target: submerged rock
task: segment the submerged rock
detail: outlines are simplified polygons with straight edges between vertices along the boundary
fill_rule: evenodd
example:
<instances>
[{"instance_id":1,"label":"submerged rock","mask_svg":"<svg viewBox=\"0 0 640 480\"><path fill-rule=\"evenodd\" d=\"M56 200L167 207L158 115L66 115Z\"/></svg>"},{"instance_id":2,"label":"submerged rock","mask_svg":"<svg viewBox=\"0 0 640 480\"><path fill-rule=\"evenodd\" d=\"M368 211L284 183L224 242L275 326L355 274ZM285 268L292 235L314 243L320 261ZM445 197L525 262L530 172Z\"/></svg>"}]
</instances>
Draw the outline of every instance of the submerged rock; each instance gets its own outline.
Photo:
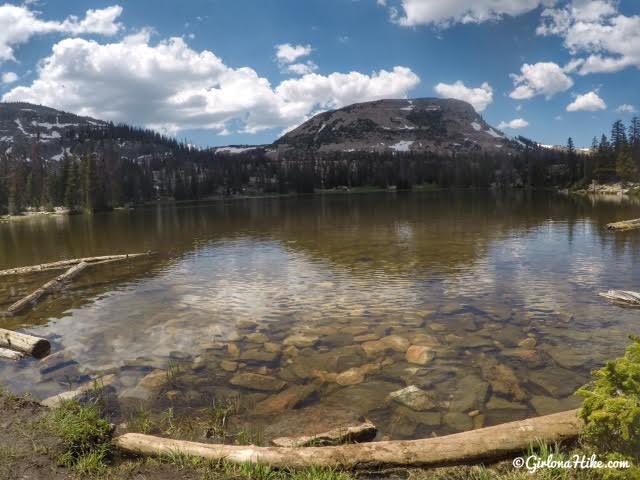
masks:
<instances>
[{"instance_id":1,"label":"submerged rock","mask_svg":"<svg viewBox=\"0 0 640 480\"><path fill-rule=\"evenodd\" d=\"M452 396L449 405L449 411L454 412L465 412L472 409L481 408L486 400L489 388L489 384L476 375L470 374L460 379L456 384L456 389Z\"/></svg>"},{"instance_id":2,"label":"submerged rock","mask_svg":"<svg viewBox=\"0 0 640 480\"><path fill-rule=\"evenodd\" d=\"M380 366L376 364L367 364L362 366L349 369L337 375L336 380L337 385L345 386L354 385L362 382L367 374L371 373L380 369Z\"/></svg>"},{"instance_id":3,"label":"submerged rock","mask_svg":"<svg viewBox=\"0 0 640 480\"><path fill-rule=\"evenodd\" d=\"M235 372L238 368L238 363L233 361L224 360L220 362L220 366L224 371L231 372Z\"/></svg>"},{"instance_id":4,"label":"submerged rock","mask_svg":"<svg viewBox=\"0 0 640 480\"><path fill-rule=\"evenodd\" d=\"M433 395L425 391L414 385L389 393L389 399L397 402L416 411L423 411L435 408L437 404Z\"/></svg>"},{"instance_id":5,"label":"submerged rock","mask_svg":"<svg viewBox=\"0 0 640 480\"><path fill-rule=\"evenodd\" d=\"M248 373L241 373L234 376L230 381L232 385L254 390L265 391L280 391L286 384L286 382L270 376L246 372Z\"/></svg>"},{"instance_id":6,"label":"submerged rock","mask_svg":"<svg viewBox=\"0 0 640 480\"><path fill-rule=\"evenodd\" d=\"M257 404L254 410L254 414L262 415L279 413L285 410L292 409L299 405L316 392L318 388L318 384L311 384L307 385L296 385L288 388L274 396L268 398Z\"/></svg>"},{"instance_id":7,"label":"submerged rock","mask_svg":"<svg viewBox=\"0 0 640 480\"><path fill-rule=\"evenodd\" d=\"M574 393L581 385L585 383L586 378L581 376L570 370L557 367L533 371L529 373L529 380L540 387L547 392L553 397L559 398L566 397Z\"/></svg>"},{"instance_id":8,"label":"submerged rock","mask_svg":"<svg viewBox=\"0 0 640 480\"><path fill-rule=\"evenodd\" d=\"M442 420L444 424L454 431L459 432L467 431L473 429L473 419L466 414L462 413L454 412L448 412L443 416Z\"/></svg>"},{"instance_id":9,"label":"submerged rock","mask_svg":"<svg viewBox=\"0 0 640 480\"><path fill-rule=\"evenodd\" d=\"M406 352L406 358L407 362L420 365L425 365L434 358L434 354L430 347L426 346L414 345L408 348Z\"/></svg>"},{"instance_id":10,"label":"submerged rock","mask_svg":"<svg viewBox=\"0 0 640 480\"><path fill-rule=\"evenodd\" d=\"M557 399L555 398L542 395L532 396L530 402L537 414L541 416L573 409L578 408L581 404L583 400L582 398L575 396L571 396L564 398Z\"/></svg>"},{"instance_id":11,"label":"submerged rock","mask_svg":"<svg viewBox=\"0 0 640 480\"><path fill-rule=\"evenodd\" d=\"M300 334L294 334L284 339L283 345L288 346L293 346L299 348L312 347L319 339L319 337L315 336Z\"/></svg>"},{"instance_id":12,"label":"submerged rock","mask_svg":"<svg viewBox=\"0 0 640 480\"><path fill-rule=\"evenodd\" d=\"M270 363L274 362L279 359L281 353L277 352L269 352L265 350L256 349L252 349L244 352L239 356L240 360L249 361L263 362Z\"/></svg>"},{"instance_id":13,"label":"submerged rock","mask_svg":"<svg viewBox=\"0 0 640 480\"><path fill-rule=\"evenodd\" d=\"M487 359L481 366L483 376L491 385L494 392L514 398L521 401L526 399L527 395L521 386L518 378L515 373L511 368L492 359Z\"/></svg>"},{"instance_id":14,"label":"submerged rock","mask_svg":"<svg viewBox=\"0 0 640 480\"><path fill-rule=\"evenodd\" d=\"M166 383L168 379L167 375L168 375L167 371L163 370L155 370L142 378L138 384L139 387L151 390L159 389L161 387Z\"/></svg>"}]
</instances>

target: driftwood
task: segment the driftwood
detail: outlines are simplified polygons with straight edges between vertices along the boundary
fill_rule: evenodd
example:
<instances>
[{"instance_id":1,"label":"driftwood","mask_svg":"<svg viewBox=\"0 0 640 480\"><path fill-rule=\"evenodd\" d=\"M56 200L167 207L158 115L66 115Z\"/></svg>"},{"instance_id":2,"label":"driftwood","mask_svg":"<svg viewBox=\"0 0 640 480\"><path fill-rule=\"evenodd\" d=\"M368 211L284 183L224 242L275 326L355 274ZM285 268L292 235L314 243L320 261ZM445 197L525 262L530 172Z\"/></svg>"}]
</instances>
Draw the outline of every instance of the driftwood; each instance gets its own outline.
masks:
<instances>
[{"instance_id":1,"label":"driftwood","mask_svg":"<svg viewBox=\"0 0 640 480\"><path fill-rule=\"evenodd\" d=\"M150 253L134 253L136 254L113 255L64 260L56 262L42 264L33 266L21 267L0 271L0 276L6 276L24 274L43 271L64 269L77 264L84 263L96 264L130 259L150 255Z\"/></svg>"},{"instance_id":2,"label":"driftwood","mask_svg":"<svg viewBox=\"0 0 640 480\"><path fill-rule=\"evenodd\" d=\"M377 427L372 423L366 420L363 424L333 429L329 431L313 435L296 437L282 437L276 438L271 441L272 444L279 447L302 447L328 445L334 445L346 443L352 443L367 442L373 440L377 433Z\"/></svg>"},{"instance_id":3,"label":"driftwood","mask_svg":"<svg viewBox=\"0 0 640 480\"><path fill-rule=\"evenodd\" d=\"M40 404L46 407L52 408L56 408L65 402L81 398L86 395L95 390L99 390L105 388L114 384L116 380L116 376L114 374L110 374L98 378L84 384L74 390L64 392L47 398L41 401Z\"/></svg>"},{"instance_id":4,"label":"driftwood","mask_svg":"<svg viewBox=\"0 0 640 480\"><path fill-rule=\"evenodd\" d=\"M37 303L42 297L63 286L64 282L71 280L86 268L89 264L85 262L81 262L67 270L65 273L48 282L30 294L19 300L10 306L6 311L7 315L15 315L20 313L26 309L31 307Z\"/></svg>"},{"instance_id":5,"label":"driftwood","mask_svg":"<svg viewBox=\"0 0 640 480\"><path fill-rule=\"evenodd\" d=\"M179 453L214 460L223 460L238 464L251 463L268 465L277 468L318 466L346 469L385 467L424 467L450 465L503 458L526 450L532 443L539 441L552 443L572 439L578 436L583 426L577 415L577 409L556 414L440 437L408 441L389 441L336 446L297 448L242 446L207 444L161 438L147 435L131 433L116 437L114 444L123 451L135 454L158 456Z\"/></svg>"},{"instance_id":6,"label":"driftwood","mask_svg":"<svg viewBox=\"0 0 640 480\"><path fill-rule=\"evenodd\" d=\"M50 344L48 340L41 338L21 333L3 329L0 329L0 347L27 354L37 358L42 358L49 354L50 350Z\"/></svg>"},{"instance_id":7,"label":"driftwood","mask_svg":"<svg viewBox=\"0 0 640 480\"><path fill-rule=\"evenodd\" d=\"M615 302L629 305L634 306L640 306L640 293L635 292L631 291L613 290L608 291L599 293L600 296L608 299Z\"/></svg>"},{"instance_id":8,"label":"driftwood","mask_svg":"<svg viewBox=\"0 0 640 480\"><path fill-rule=\"evenodd\" d=\"M633 219L635 220L630 220L611 223L607 225L608 230L621 231L625 231L637 229L640 229L640 219Z\"/></svg>"},{"instance_id":9,"label":"driftwood","mask_svg":"<svg viewBox=\"0 0 640 480\"><path fill-rule=\"evenodd\" d=\"M11 360L15 361L20 360L25 357L24 353L4 348L0 348L0 358L5 359Z\"/></svg>"}]
</instances>

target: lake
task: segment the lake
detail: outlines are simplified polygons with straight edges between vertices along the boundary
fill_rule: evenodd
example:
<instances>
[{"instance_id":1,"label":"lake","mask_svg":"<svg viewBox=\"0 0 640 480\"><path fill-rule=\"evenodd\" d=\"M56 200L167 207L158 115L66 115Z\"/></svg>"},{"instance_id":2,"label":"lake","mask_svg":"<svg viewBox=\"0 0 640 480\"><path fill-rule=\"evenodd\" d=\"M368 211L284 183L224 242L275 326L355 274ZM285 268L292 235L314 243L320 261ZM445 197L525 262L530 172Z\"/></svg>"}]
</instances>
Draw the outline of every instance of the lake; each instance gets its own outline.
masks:
<instances>
[{"instance_id":1,"label":"lake","mask_svg":"<svg viewBox=\"0 0 640 480\"><path fill-rule=\"evenodd\" d=\"M131 261L90 267L62 293L50 297L26 315L0 320L0 327L17 328L52 341L52 355L44 360L25 359L19 363L0 362L0 383L16 393L31 392L37 399L64 392L101 375L113 374L114 411L123 418L134 409L167 409L199 415L217 399L236 398L240 406L231 423L237 428L259 428L261 438L303 433L368 418L380 428L380 436L396 439L439 435L573 408L580 402L571 394L589 379L591 371L624 351L629 334L640 334L640 312L610 304L596 294L608 289L640 290L640 232L612 233L605 229L606 222L640 217L640 205L615 198L603 201L544 193L455 192L340 194L159 206L87 216L29 218L0 225L0 269L77 257L151 251L156 255ZM56 274L44 272L32 275L0 278L0 306L2 310Z\"/></svg>"}]
</instances>

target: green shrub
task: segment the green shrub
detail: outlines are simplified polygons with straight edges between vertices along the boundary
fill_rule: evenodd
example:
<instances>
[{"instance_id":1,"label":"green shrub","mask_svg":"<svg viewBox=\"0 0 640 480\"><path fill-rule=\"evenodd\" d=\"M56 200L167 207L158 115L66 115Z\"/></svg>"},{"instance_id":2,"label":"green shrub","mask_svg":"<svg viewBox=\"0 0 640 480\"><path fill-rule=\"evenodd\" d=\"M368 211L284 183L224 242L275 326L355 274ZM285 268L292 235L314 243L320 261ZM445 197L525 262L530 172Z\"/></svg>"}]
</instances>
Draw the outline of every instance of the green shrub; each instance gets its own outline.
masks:
<instances>
[{"instance_id":1,"label":"green shrub","mask_svg":"<svg viewBox=\"0 0 640 480\"><path fill-rule=\"evenodd\" d=\"M609 362L602 368L594 373L595 379L577 392L586 399L579 415L585 422L584 441L602 455L619 454L636 462L640 461L640 337L631 336L632 343L628 346L624 356Z\"/></svg>"}]
</instances>

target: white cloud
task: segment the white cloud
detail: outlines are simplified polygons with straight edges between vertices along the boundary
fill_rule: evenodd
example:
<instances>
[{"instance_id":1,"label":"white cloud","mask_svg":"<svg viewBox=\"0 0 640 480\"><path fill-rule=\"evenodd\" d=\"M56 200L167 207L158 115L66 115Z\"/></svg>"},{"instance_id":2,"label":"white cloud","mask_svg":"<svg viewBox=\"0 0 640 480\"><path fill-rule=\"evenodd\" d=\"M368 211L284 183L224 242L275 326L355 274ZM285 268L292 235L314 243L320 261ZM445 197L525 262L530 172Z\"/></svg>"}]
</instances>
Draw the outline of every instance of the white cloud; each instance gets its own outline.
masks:
<instances>
[{"instance_id":1,"label":"white cloud","mask_svg":"<svg viewBox=\"0 0 640 480\"><path fill-rule=\"evenodd\" d=\"M637 113L637 111L636 107L630 104L622 104L616 108L616 111L620 113Z\"/></svg>"},{"instance_id":2,"label":"white cloud","mask_svg":"<svg viewBox=\"0 0 640 480\"><path fill-rule=\"evenodd\" d=\"M543 21L536 31L540 35L557 35L564 38L564 44L571 54L585 56L573 60L573 64L581 75L592 73L610 73L634 66L640 69L640 15L626 16L619 13L616 0L575 0L562 9L546 9L542 15Z\"/></svg>"},{"instance_id":3,"label":"white cloud","mask_svg":"<svg viewBox=\"0 0 640 480\"><path fill-rule=\"evenodd\" d=\"M452 98L462 100L471 104L477 112L481 112L485 110L487 106L493 102L493 89L487 82L483 83L479 88L472 88L466 87L464 83L459 80L452 84L440 83L436 85L435 90L440 96L447 98Z\"/></svg>"},{"instance_id":4,"label":"white cloud","mask_svg":"<svg viewBox=\"0 0 640 480\"><path fill-rule=\"evenodd\" d=\"M6 72L2 74L1 80L3 84L8 84L13 83L17 81L19 77L18 76L15 72Z\"/></svg>"},{"instance_id":5,"label":"white cloud","mask_svg":"<svg viewBox=\"0 0 640 480\"><path fill-rule=\"evenodd\" d=\"M607 109L606 103L600 97L596 91L591 91L586 94L578 95L574 101L566 107L567 112L588 111L590 112Z\"/></svg>"},{"instance_id":6,"label":"white cloud","mask_svg":"<svg viewBox=\"0 0 640 480\"><path fill-rule=\"evenodd\" d=\"M0 63L9 60L15 60L14 53L15 47L27 42L35 35L51 33L65 33L74 35L89 34L115 35L122 26L115 22L122 12L122 7L117 5L98 10L88 10L82 20L75 16L71 16L61 22L43 20L39 18L37 13L29 9L28 5L18 6L4 3L0 8Z\"/></svg>"},{"instance_id":7,"label":"white cloud","mask_svg":"<svg viewBox=\"0 0 640 480\"><path fill-rule=\"evenodd\" d=\"M512 120L508 122L501 122L497 127L501 130L506 129L519 129L527 127L530 123L521 118L517 118Z\"/></svg>"},{"instance_id":8,"label":"white cloud","mask_svg":"<svg viewBox=\"0 0 640 480\"><path fill-rule=\"evenodd\" d=\"M530 99L538 95L544 95L548 100L556 94L567 90L573 86L574 82L564 71L560 66L552 62L541 62L534 64L525 64L521 66L521 75L511 74L515 88L509 95L512 98L518 100Z\"/></svg>"},{"instance_id":9,"label":"white cloud","mask_svg":"<svg viewBox=\"0 0 640 480\"><path fill-rule=\"evenodd\" d=\"M399 5L390 7L391 16L392 20L402 26L409 27L421 25L434 25L442 27L447 27L456 23L478 23L499 19L506 15L517 16L531 11L541 6L550 7L556 4L557 0L412 0L400 0ZM377 1L379 5L385 6L387 2Z\"/></svg>"},{"instance_id":10,"label":"white cloud","mask_svg":"<svg viewBox=\"0 0 640 480\"><path fill-rule=\"evenodd\" d=\"M234 68L226 65L213 52L192 50L183 38L172 38L151 45L149 32L141 32L108 45L81 38L65 39L55 44L50 55L41 61L37 77L30 85L14 87L1 98L7 101L21 100L43 104L84 115L142 125L174 132L188 128L206 128L221 132L240 131L252 133L271 128L280 128L302 122L318 110L336 108L352 103L387 98L404 98L421 80L409 68L398 66L389 71L382 70L368 75L356 72L322 75L311 73L284 81L276 87L250 67Z\"/></svg>"},{"instance_id":11,"label":"white cloud","mask_svg":"<svg viewBox=\"0 0 640 480\"><path fill-rule=\"evenodd\" d=\"M301 58L308 56L312 53L312 49L310 45L292 45L287 43L285 44L280 44L275 46L276 52L276 58L278 62L282 65L289 64L294 62Z\"/></svg>"},{"instance_id":12,"label":"white cloud","mask_svg":"<svg viewBox=\"0 0 640 480\"><path fill-rule=\"evenodd\" d=\"M311 61L307 61L306 63L297 63L291 64L286 66L285 70L286 72L298 75L304 75L315 72L319 68L315 63Z\"/></svg>"}]
</instances>

